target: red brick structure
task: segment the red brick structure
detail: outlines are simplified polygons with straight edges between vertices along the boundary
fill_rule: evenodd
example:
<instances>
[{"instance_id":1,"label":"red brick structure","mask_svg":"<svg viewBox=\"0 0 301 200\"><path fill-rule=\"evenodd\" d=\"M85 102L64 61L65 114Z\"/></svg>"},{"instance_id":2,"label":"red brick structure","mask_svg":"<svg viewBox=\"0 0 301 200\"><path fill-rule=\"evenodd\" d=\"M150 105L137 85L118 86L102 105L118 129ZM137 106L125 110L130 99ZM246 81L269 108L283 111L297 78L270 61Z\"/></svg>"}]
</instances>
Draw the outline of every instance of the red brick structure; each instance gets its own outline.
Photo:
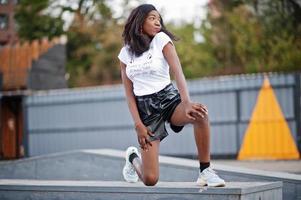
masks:
<instances>
[{"instance_id":1,"label":"red brick structure","mask_svg":"<svg viewBox=\"0 0 301 200\"><path fill-rule=\"evenodd\" d=\"M13 44L17 42L18 41L18 37L15 28L16 28L15 24L14 15L14 10L17 3L17 0L0 0L0 46L8 44Z\"/></svg>"}]
</instances>

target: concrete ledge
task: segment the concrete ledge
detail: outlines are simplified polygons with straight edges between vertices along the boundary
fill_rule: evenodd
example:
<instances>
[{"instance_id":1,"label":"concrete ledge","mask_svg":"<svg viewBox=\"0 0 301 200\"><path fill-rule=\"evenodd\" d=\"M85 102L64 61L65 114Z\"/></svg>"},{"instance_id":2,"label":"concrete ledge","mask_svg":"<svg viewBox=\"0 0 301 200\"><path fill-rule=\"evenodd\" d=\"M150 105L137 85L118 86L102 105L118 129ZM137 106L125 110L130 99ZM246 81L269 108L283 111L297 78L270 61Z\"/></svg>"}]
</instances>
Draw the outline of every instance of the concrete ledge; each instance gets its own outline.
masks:
<instances>
[{"instance_id":1,"label":"concrete ledge","mask_svg":"<svg viewBox=\"0 0 301 200\"><path fill-rule=\"evenodd\" d=\"M57 180L65 181L66 180L75 181L79 180L84 181L123 181L122 173L122 169L124 165L124 151L108 149L96 149L94 150L78 150L28 158L14 161L7 161L0 163L0 179ZM301 199L301 176L293 174L275 172L271 172L260 170L252 170L240 167L235 167L224 165L218 165L212 162L213 167L226 182L282 182L283 199L288 200L292 200ZM197 179L199 164L197 160L179 158L164 156L160 156L160 181L165 182L189 182Z\"/></svg>"},{"instance_id":2,"label":"concrete ledge","mask_svg":"<svg viewBox=\"0 0 301 200\"><path fill-rule=\"evenodd\" d=\"M274 172L261 170L257 170L240 167L235 167L226 165L216 164L213 162L212 164L214 169L218 171L219 175L227 181L244 182L275 182L279 181L283 182L282 195L284 200L292 200L301 199L301 175L292 174L288 173L280 172ZM195 160L165 156L160 156L159 158L161 166L169 167L173 169L180 169L184 172L185 170L187 178L190 174L186 172L199 168L199 164L197 160ZM108 149L93 149L89 150L82 150L84 152L97 155L108 156L117 158L124 159L124 152L116 150Z\"/></svg>"},{"instance_id":3,"label":"concrete ledge","mask_svg":"<svg viewBox=\"0 0 301 200\"><path fill-rule=\"evenodd\" d=\"M105 199L104 197L111 199L139 199L143 196L150 195L150 199L157 195L158 199L174 199L174 197L185 199L206 199L210 198L211 200L224 199L233 199L242 200L248 198L266 200L282 200L282 182L254 182L250 183L246 182L228 182L226 187L217 188L209 187L200 187L195 184L195 182L159 182L155 187L146 187L141 182L135 183L129 183L118 181L68 181L46 180L30 180L8 179L0 179L0 199L15 199L13 200L22 199L55 199L57 200L66 198L77 199Z\"/></svg>"},{"instance_id":4,"label":"concrete ledge","mask_svg":"<svg viewBox=\"0 0 301 200\"><path fill-rule=\"evenodd\" d=\"M245 174L257 176L262 176L267 177L276 178L299 182L301 181L301 175L293 174L282 172L274 172L261 170L257 170L240 167L235 167L231 166L212 163L214 167L215 170L229 172ZM200 163L196 160L181 158L172 157L166 156L159 156L160 164L170 165L184 167L194 168L198 168ZM99 155L106 156L114 157L124 159L124 153L125 152L111 149L92 149L90 150L82 150L82 152Z\"/></svg>"}]
</instances>

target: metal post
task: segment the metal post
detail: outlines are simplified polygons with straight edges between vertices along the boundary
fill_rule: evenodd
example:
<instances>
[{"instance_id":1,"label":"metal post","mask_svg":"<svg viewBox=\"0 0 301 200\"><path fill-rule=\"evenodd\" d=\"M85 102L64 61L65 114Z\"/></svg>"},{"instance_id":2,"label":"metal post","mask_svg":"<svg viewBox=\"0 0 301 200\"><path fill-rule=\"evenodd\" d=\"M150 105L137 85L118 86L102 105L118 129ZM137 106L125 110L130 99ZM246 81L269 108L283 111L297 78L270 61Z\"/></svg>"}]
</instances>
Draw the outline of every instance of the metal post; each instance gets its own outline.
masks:
<instances>
[{"instance_id":1,"label":"metal post","mask_svg":"<svg viewBox=\"0 0 301 200\"><path fill-rule=\"evenodd\" d=\"M28 108L26 104L26 96L22 96L22 99L21 104L23 112L22 111L23 117L23 138L22 142L23 142L24 153L24 157L28 157L30 156L29 151L29 139L28 120Z\"/></svg>"},{"instance_id":2,"label":"metal post","mask_svg":"<svg viewBox=\"0 0 301 200\"><path fill-rule=\"evenodd\" d=\"M4 137L2 137L4 133L3 131L2 116L3 118L2 103L2 93L0 89L0 159L2 159L3 155L3 150L2 148L3 144L3 140L2 138Z\"/></svg>"},{"instance_id":3,"label":"metal post","mask_svg":"<svg viewBox=\"0 0 301 200\"><path fill-rule=\"evenodd\" d=\"M240 104L240 90L235 90L236 98L236 141L237 149L237 153L236 158L238 154L240 149L240 127L239 129L240 125L241 116L240 111L241 113Z\"/></svg>"},{"instance_id":4,"label":"metal post","mask_svg":"<svg viewBox=\"0 0 301 200\"><path fill-rule=\"evenodd\" d=\"M294 96L294 105L296 128L296 142L298 147L299 153L300 155L301 149L301 113L301 81L300 77L301 75L300 73L296 73L295 75L295 79Z\"/></svg>"}]
</instances>

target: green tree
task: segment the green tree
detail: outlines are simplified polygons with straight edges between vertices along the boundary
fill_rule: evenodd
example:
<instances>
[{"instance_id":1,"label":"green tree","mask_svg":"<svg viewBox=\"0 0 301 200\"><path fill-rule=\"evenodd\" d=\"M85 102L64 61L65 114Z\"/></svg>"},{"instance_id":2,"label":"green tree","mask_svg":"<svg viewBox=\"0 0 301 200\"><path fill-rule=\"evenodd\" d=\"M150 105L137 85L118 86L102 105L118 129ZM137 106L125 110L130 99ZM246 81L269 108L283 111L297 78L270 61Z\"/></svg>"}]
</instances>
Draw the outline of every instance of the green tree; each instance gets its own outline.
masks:
<instances>
[{"instance_id":1,"label":"green tree","mask_svg":"<svg viewBox=\"0 0 301 200\"><path fill-rule=\"evenodd\" d=\"M301 69L301 7L297 0L268 0L264 1L252 0L227 0L223 1L211 0L208 6L208 17L199 28L191 23L179 25L168 24L168 28L180 38L180 42L175 42L178 54L182 64L184 72L187 78L196 78L204 76L239 73L249 73L271 71L295 71ZM75 5L73 1L67 1L62 5L54 0L22 0L19 5L16 14L20 37L29 40L44 37L52 37L64 33L62 17L65 13L71 13L74 17L70 27L66 31L68 36L67 51L67 70L70 75L69 83L71 87L105 84L120 82L120 71L117 56L123 44L121 36L124 23L133 5L140 2L136 0L122 0L123 12L119 17L113 17L111 5L109 0L78 0ZM203 40L197 40L197 36L202 36ZM54 17L50 12L57 13Z\"/></svg>"},{"instance_id":2,"label":"green tree","mask_svg":"<svg viewBox=\"0 0 301 200\"><path fill-rule=\"evenodd\" d=\"M29 40L40 39L44 37L52 38L52 37L61 35L64 33L63 28L64 21L58 17L54 17L44 12L49 6L49 0L21 0L18 4L16 11L15 18L18 25L18 33L19 37L23 40Z\"/></svg>"},{"instance_id":3,"label":"green tree","mask_svg":"<svg viewBox=\"0 0 301 200\"><path fill-rule=\"evenodd\" d=\"M279 0L257 1L253 0L237 1L218 1L214 0L209 6L208 18L203 24L201 31L205 37L205 41L201 46L211 46L211 52L217 60L214 74L241 73L249 73L271 71L295 71L301 69L300 39L300 5L293 0L287 1Z\"/></svg>"},{"instance_id":4,"label":"green tree","mask_svg":"<svg viewBox=\"0 0 301 200\"><path fill-rule=\"evenodd\" d=\"M213 69L216 64L216 59L212 55L211 51L210 46L200 45L200 42L197 41L196 36L200 33L196 27L192 23L188 23L180 26L176 26L172 24L169 24L168 27L180 40L175 42L178 55L180 59L184 74L188 78L192 78L204 76L211 74Z\"/></svg>"},{"instance_id":5,"label":"green tree","mask_svg":"<svg viewBox=\"0 0 301 200\"><path fill-rule=\"evenodd\" d=\"M104 0L98 0L89 5L89 7L85 9L79 7L75 13L74 19L68 31L68 37L69 39L67 48L68 50L68 63L67 68L70 75L70 86L86 86L104 84L109 84L117 82L120 82L120 72L117 57L119 51L122 45L121 36L121 27L117 22L117 20L113 18L111 9Z\"/></svg>"},{"instance_id":6,"label":"green tree","mask_svg":"<svg viewBox=\"0 0 301 200\"><path fill-rule=\"evenodd\" d=\"M301 4L296 0L271 0L262 2L259 1L254 3L253 7L256 11L256 15L258 19L261 23L263 28L264 46L265 63L268 71L295 71L301 69L301 54L299 53L301 50Z\"/></svg>"},{"instance_id":7,"label":"green tree","mask_svg":"<svg viewBox=\"0 0 301 200\"><path fill-rule=\"evenodd\" d=\"M86 86L112 83L120 81L119 68L117 57L118 51L122 45L121 36L122 26L117 22L121 19L114 19L112 15L112 11L108 4L109 1L103 0L88 0L68 1L62 4L54 0L21 0L16 11L16 18L19 28L18 33L23 40L28 40L39 39L43 37L51 38L65 33L68 37L67 50L67 71L69 74L69 86L73 87L78 86ZM74 17L72 23L64 33L63 29L63 24L62 16L66 13Z\"/></svg>"}]
</instances>

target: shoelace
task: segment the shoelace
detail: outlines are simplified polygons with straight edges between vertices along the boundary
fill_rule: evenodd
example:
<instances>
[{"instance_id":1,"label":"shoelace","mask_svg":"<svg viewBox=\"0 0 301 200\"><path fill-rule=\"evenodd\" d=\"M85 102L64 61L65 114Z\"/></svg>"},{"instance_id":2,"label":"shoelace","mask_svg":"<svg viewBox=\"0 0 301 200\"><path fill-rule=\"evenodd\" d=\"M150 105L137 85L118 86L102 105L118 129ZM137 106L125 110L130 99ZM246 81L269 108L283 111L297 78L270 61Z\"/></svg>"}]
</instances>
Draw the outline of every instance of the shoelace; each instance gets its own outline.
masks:
<instances>
[{"instance_id":1,"label":"shoelace","mask_svg":"<svg viewBox=\"0 0 301 200\"><path fill-rule=\"evenodd\" d=\"M216 177L218 177L217 172L212 169L213 168L208 168L208 172L211 172L211 176Z\"/></svg>"},{"instance_id":2,"label":"shoelace","mask_svg":"<svg viewBox=\"0 0 301 200\"><path fill-rule=\"evenodd\" d=\"M131 175L135 175L136 172L133 166L131 166L129 170L129 174Z\"/></svg>"}]
</instances>

